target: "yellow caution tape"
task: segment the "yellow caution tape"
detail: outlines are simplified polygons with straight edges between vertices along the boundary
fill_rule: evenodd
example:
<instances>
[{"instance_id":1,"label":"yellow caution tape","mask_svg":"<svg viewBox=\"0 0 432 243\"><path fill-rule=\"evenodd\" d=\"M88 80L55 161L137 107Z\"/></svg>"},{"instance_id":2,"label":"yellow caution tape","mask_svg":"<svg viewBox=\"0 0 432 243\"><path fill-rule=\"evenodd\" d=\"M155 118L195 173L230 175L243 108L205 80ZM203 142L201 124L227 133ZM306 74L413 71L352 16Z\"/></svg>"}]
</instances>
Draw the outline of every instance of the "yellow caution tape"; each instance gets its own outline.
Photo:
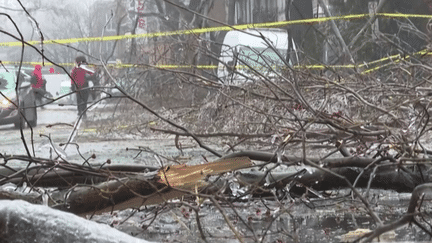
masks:
<instances>
[{"instance_id":1,"label":"yellow caution tape","mask_svg":"<svg viewBox=\"0 0 432 243\"><path fill-rule=\"evenodd\" d=\"M43 44L56 44L54 43L64 44L80 42L84 41L88 42L93 41L108 41L137 38L150 38L162 36L197 34L218 31L229 31L234 29L241 30L253 28L271 28L280 27L288 25L301 24L312 24L324 22L332 20L352 20L370 17L370 14L356 14L352 15L336 16L319 18L296 20L265 23L249 24L205 28L164 32L137 34L132 35L130 34L115 36L96 37L50 40L44 40ZM355 64L343 65L316 65L294 66L294 68L317 69L354 68L361 68L373 65L389 60L397 63L402 59L401 55L399 54L383 58L365 64L353 65ZM189 68L206 69L214 69L219 67L216 65L160 65L126 64L116 63L118 64L108 64L109 67L124 68L143 66L165 69L185 69ZM432 18L432 15L409 14L393 13L377 13L376 17L397 18ZM372 72L391 64L390 62L381 66L371 68L362 72L364 74ZM17 46L21 45L21 42L1 42L0 46ZM432 55L428 50L422 50L413 55ZM42 65L42 62L21 62L25 65ZM3 64L11 64L16 65L20 63L18 62L2 61ZM74 63L60 63L57 65L66 66L74 66ZM37 44L41 41L29 41L28 44ZM237 69L248 68L238 64ZM44 65L53 65L53 64L45 61ZM402 58L406 59L411 57L407 55Z\"/></svg>"},{"instance_id":2,"label":"yellow caution tape","mask_svg":"<svg viewBox=\"0 0 432 243\"><path fill-rule=\"evenodd\" d=\"M112 36L96 37L70 38L68 39L44 40L42 44L68 44L80 42L110 41L138 38L151 38L165 36L167 36L197 34L220 31L241 30L255 28L274 28L288 25L303 24L313 24L320 23L332 20L354 20L359 19L368 18L372 15L368 14L358 14L338 16L296 20L273 22L265 23L247 24L228 26L224 26L183 30L163 32L136 34L129 34ZM393 13L377 13L376 17L399 18L432 18L432 15L409 14ZM13 42L1 42L0 47L5 46L19 46L23 44L19 41ZM41 43L41 41L28 41L27 43L33 45Z\"/></svg>"},{"instance_id":3,"label":"yellow caution tape","mask_svg":"<svg viewBox=\"0 0 432 243\"><path fill-rule=\"evenodd\" d=\"M400 62L403 59L408 59L412 57L409 54L403 57L399 54L394 55L366 63L355 65L357 64L339 65L296 65L292 67L295 69L331 69L354 68L366 68L388 60L392 62L386 64L368 69L362 72L362 74L366 74L375 71L391 64ZM216 65L182 65L162 64L158 65L138 64L121 64L107 64L108 67L121 68L144 67L164 69L216 69L219 67ZM39 65L52 66L53 64L49 62L22 62L22 65ZM427 50L423 50L412 54L415 55L432 55L432 52ZM7 61L1 61L2 64L7 65L19 65L21 62ZM249 67L245 65L238 65L234 67L237 69L248 69ZM65 66L74 66L74 63L59 63L56 65ZM258 69L261 67L253 67Z\"/></svg>"},{"instance_id":4,"label":"yellow caution tape","mask_svg":"<svg viewBox=\"0 0 432 243\"><path fill-rule=\"evenodd\" d=\"M368 69L361 73L364 74L372 72L389 65L393 63L397 63L404 59L406 60L411 58L411 56L407 55L403 57L399 54L398 54L383 58L367 63L360 64L336 65L297 65L292 67L295 69L331 69L354 68L362 68L372 66L376 64L390 60L391 62L386 64ZM162 64L158 65L138 64L121 64L107 64L108 67L122 68L143 67L155 68L164 69L190 69L194 68L197 69L215 69L219 67L216 65L178 65ZM49 62L22 62L22 65L39 65L52 66L53 64ZM414 53L413 56L418 55L422 56L427 55L432 55L432 52L427 50L421 50L421 51ZM1 61L2 64L7 65L19 65L21 62L7 61ZM74 63L57 63L57 65L64 66L74 66ZM238 65L234 68L239 69L248 69L249 67L245 65Z\"/></svg>"},{"instance_id":5,"label":"yellow caution tape","mask_svg":"<svg viewBox=\"0 0 432 243\"><path fill-rule=\"evenodd\" d=\"M50 62L43 62L45 63L39 62L26 62L8 61L3 61L2 59L1 63L5 65L20 65L18 64L22 63L22 65L34 65L32 66L38 65L53 66L54 64ZM56 65L65 66L73 66L76 64L72 63L56 63Z\"/></svg>"},{"instance_id":6,"label":"yellow caution tape","mask_svg":"<svg viewBox=\"0 0 432 243\"><path fill-rule=\"evenodd\" d=\"M167 64L167 65L163 64L159 65L137 64L122 64L119 63L115 64L108 64L105 66L118 68L122 68L143 67L141 66L147 67L165 69L183 69L181 68L188 69L192 68L203 69L214 69L219 67L216 65L171 65ZM54 64L50 62L28 62L8 61L0 61L2 64L7 65L19 65L21 62L23 66L28 65L26 66L33 65L31 66L39 65L50 66L54 66ZM74 66L77 64L73 63L56 63L56 65L63 66ZM89 66L96 66L93 64L89 64ZM239 66L237 67L241 68L243 67Z\"/></svg>"},{"instance_id":7,"label":"yellow caution tape","mask_svg":"<svg viewBox=\"0 0 432 243\"><path fill-rule=\"evenodd\" d=\"M386 64L369 69L362 72L362 74L366 74L380 69L387 66L395 63L399 63L402 60L407 60L411 58L411 56L410 55L406 55L402 57L403 56L399 54L395 54L397 55L394 55L376 60L366 64L363 65L367 66L373 64L375 64L379 62L383 62L388 60L392 61L390 63L386 63ZM428 50L425 49L417 52L412 55L413 56L419 55L422 56L428 55L432 55L432 52Z\"/></svg>"}]
</instances>

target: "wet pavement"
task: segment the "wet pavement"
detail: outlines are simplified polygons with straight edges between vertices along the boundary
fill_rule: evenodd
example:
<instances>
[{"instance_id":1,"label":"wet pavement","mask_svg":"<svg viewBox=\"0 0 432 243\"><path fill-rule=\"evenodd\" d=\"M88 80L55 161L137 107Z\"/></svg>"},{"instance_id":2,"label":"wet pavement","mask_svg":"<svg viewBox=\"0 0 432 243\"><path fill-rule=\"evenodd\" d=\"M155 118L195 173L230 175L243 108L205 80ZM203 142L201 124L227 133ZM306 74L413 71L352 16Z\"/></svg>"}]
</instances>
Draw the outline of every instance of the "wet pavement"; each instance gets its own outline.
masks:
<instances>
[{"instance_id":1,"label":"wet pavement","mask_svg":"<svg viewBox=\"0 0 432 243\"><path fill-rule=\"evenodd\" d=\"M78 145L69 145L65 151L67 160L71 162L82 163L83 161L82 157L88 158L95 154L96 158L88 162L99 164L103 163L110 159L112 163L131 164L137 163L154 166L159 166L154 153L187 161L195 158L202 159L201 155L213 158L211 154L201 149L197 149L197 145L189 139L185 138L180 140L185 147L189 147L181 152L175 147L173 136L157 136L157 134L153 134L141 137L124 135L112 136L105 136L100 134L100 126L92 120L93 116L96 112L99 119L104 116L109 116L113 111L103 112L108 106L100 106L88 112L89 122L83 122L79 127L78 132L73 141ZM32 131L28 128L23 129L24 138L31 152L33 151L33 147L37 157L42 157L49 158L56 155L50 154L49 138L57 146L67 142L73 130L71 126L76 122L78 117L75 106L60 106L53 104L47 106L43 109L38 108L38 126ZM26 152L19 128L15 129L13 125L0 126L0 153L7 154L26 154ZM140 152L132 149L138 148L139 146L153 152L138 153ZM17 165L23 165L16 161Z\"/></svg>"},{"instance_id":2,"label":"wet pavement","mask_svg":"<svg viewBox=\"0 0 432 243\"><path fill-rule=\"evenodd\" d=\"M306 203L298 199L294 201L288 198L282 200L280 204L268 199L252 199L247 202L235 203L236 214L225 202L220 202L230 220L247 242L252 242L265 236L263 242L341 242L341 236L356 229L373 229L376 225L358 202L350 201L346 196L339 199L326 202L314 199ZM110 159L113 164L137 164L153 166L160 166L156 153L169 157L174 157L181 161L203 161L203 154L211 161L213 156L199 148L190 139L182 138L181 143L187 147L182 153L175 147L174 136L155 136L141 137L120 136L116 138L100 136L98 132L98 126L83 124L75 140L79 146L70 146L66 149L67 159L72 162L82 163L82 156L89 159L93 154L97 157L88 161L95 164L101 164ZM104 223L136 237L152 241L171 242L201 242L195 212L184 206L177 200L171 204L144 207L138 212L131 209L116 212L112 215L107 213L94 216L92 220ZM54 104L42 109L38 109L39 124L33 131L33 139L36 156L49 157L48 135L55 144L65 143L70 135L72 128L64 125L47 127L48 124L63 123L73 124L77 118L75 106L58 107ZM208 242L238 242L219 210L205 201L199 212L201 223ZM375 209L386 224L397 219L406 211L410 194L400 194L390 191L376 191L380 196L380 200ZM0 126L0 152L4 154L25 154L20 132L11 126ZM395 231L389 240L393 242L427 242L431 239L417 227L405 226ZM32 139L30 129L26 128L24 134L28 144ZM139 146L149 151L141 153L131 149ZM17 165L26 165L26 163L13 162ZM196 201L186 201L193 205Z\"/></svg>"},{"instance_id":3,"label":"wet pavement","mask_svg":"<svg viewBox=\"0 0 432 243\"><path fill-rule=\"evenodd\" d=\"M343 235L358 229L374 229L377 225L365 211L360 202L346 200L329 200L325 201L312 199L307 205L299 200L292 201L288 200L282 200L278 203L272 200L253 199L248 202L234 203L236 212L229 206L220 201L222 207L234 227L240 234L246 243L259 241L266 242L342 242L353 241ZM116 211L112 214L95 215L92 220L110 225L122 231L137 237L151 241L172 242L202 242L197 224L195 212L181 204L177 199L172 204L153 206L142 208L139 212L131 209L120 211ZM206 201L200 208L199 214L201 226L208 242L218 242L225 243L238 242L219 210ZM385 206L373 207L374 211L378 213L385 224L398 219L405 212L411 194L400 194L395 197L395 193L381 190L372 190L372 194L377 193L386 196L380 203ZM416 227L404 226L381 237L379 242L430 242L429 236ZM312 204L316 208L310 208Z\"/></svg>"}]
</instances>

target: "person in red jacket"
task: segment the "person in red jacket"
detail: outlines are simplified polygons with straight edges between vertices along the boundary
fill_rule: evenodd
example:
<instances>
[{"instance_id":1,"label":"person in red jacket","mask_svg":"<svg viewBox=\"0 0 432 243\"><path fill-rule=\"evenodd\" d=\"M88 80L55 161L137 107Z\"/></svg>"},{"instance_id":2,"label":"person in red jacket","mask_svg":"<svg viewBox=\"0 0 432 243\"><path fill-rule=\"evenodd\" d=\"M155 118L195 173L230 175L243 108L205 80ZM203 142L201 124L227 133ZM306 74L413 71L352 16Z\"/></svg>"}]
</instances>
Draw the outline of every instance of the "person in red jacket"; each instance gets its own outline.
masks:
<instances>
[{"instance_id":1,"label":"person in red jacket","mask_svg":"<svg viewBox=\"0 0 432 243\"><path fill-rule=\"evenodd\" d=\"M42 76L42 68L40 65L36 65L34 70L31 75L31 79L30 80L32 88L35 94L36 101L38 102L38 105L42 105L42 98L49 94L48 93L46 90L46 81Z\"/></svg>"},{"instance_id":2,"label":"person in red jacket","mask_svg":"<svg viewBox=\"0 0 432 243\"><path fill-rule=\"evenodd\" d=\"M87 102L89 95L89 91L88 86L89 88L88 80L86 79L86 75L91 75L95 72L86 67L87 62L84 56L78 56L75 61L76 65L71 72L72 81L71 79L72 90L76 92L77 102L78 116L82 115L83 119L87 118L85 112L87 108Z\"/></svg>"}]
</instances>

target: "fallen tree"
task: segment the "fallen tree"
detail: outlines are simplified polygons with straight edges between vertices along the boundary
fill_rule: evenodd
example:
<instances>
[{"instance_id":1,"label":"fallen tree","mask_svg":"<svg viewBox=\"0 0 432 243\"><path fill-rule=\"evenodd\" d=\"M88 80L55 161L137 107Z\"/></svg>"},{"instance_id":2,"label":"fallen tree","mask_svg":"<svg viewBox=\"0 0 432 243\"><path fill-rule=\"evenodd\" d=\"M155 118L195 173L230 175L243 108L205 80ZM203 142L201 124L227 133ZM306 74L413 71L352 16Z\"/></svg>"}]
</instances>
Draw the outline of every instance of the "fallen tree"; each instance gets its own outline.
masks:
<instances>
[{"instance_id":1,"label":"fallen tree","mask_svg":"<svg viewBox=\"0 0 432 243\"><path fill-rule=\"evenodd\" d=\"M218 161L199 165L172 165L157 169L153 167L130 165L107 165L96 167L51 162L46 160L39 160L44 162L44 166L36 166L19 170L10 168L3 168L0 174L0 184L13 183L20 185L25 182L33 187L51 187L68 188L50 195L51 200L47 203L55 208L78 214L90 214L123 209L133 207L138 208L142 206L160 203L192 193L210 193L225 192L229 198L233 191L225 190L234 177L242 187L247 187L250 193L256 196L271 195L271 190L275 189L286 192L295 197L300 197L305 193L310 196L323 196L319 191L331 190L351 187L391 189L401 192L412 192L416 186L431 181L421 173L426 170L425 165L400 166L388 159L379 159L352 157L347 157L327 159L308 158L297 172L274 172L270 170L262 171L239 171L231 177L221 177L220 174L246 168L257 167L264 168L267 163L276 163L276 156L271 153L252 151L245 151L231 154ZM26 199L21 193L14 196L13 192L0 192L0 199L25 199L30 202L40 201L30 194ZM302 158L283 156L281 161L294 165L301 163ZM250 158L256 161L256 165L251 164ZM374 170L369 167L375 165ZM14 155L14 159L20 158Z\"/></svg>"},{"instance_id":2,"label":"fallen tree","mask_svg":"<svg viewBox=\"0 0 432 243\"><path fill-rule=\"evenodd\" d=\"M194 190L199 191L208 184L205 179L210 176L216 176L220 174L250 167L253 165L248 157L235 157L221 160L201 165L190 166L186 165L174 165L161 168L157 171L145 172L132 172L135 171L148 171L154 168L139 166L102 166L98 168L92 168L88 166L79 166L66 163L55 163L54 168L45 169L50 161L42 160L46 164L42 167L25 168L18 171L11 168L4 168L0 173L2 184L17 182L17 178L21 178L20 184L27 183L33 187L39 186L52 187L65 187L65 185L74 185L64 190L49 194L50 200L46 204L59 209L77 214L91 214L96 212L111 211L133 207L138 208L142 206L160 203L182 196ZM33 203L37 202L42 203L42 198L36 199L34 194L29 194L27 197L21 193L13 193L13 191L0 191L0 199L23 199ZM22 174L27 174L24 178Z\"/></svg>"},{"instance_id":3,"label":"fallen tree","mask_svg":"<svg viewBox=\"0 0 432 243\"><path fill-rule=\"evenodd\" d=\"M379 69L382 60L364 65L354 65L354 69L347 71L325 66L319 71L294 66L266 38L262 39L280 60L270 60L258 50L250 50L258 59L240 53L237 57L240 66L233 68L226 63L220 63L234 74L249 78L247 83L206 73L183 69L164 69L145 63L114 73L110 72L101 57L98 62L107 74L107 82L121 94L123 106L114 112L106 130L113 131L117 127L128 127L127 134L144 137L150 134L172 134L174 143L180 154L186 149L181 138L190 138L189 142L196 151L209 153L220 160L195 164L178 162L175 158L157 159L161 166L92 164L81 155L82 161L69 161L56 152L57 158L43 158L36 156L32 129L31 139L27 141L21 128L21 137L27 155L0 155L2 162L0 172L0 199L20 199L85 216L131 208L137 212L155 204L162 210L168 205L186 207L195 213L200 240L206 241L212 234L202 229L200 211L205 201L218 210L230 231L232 237L242 241L247 238L264 243L272 232L297 242L301 241L296 224L281 231L271 228L286 213L293 219L291 207L303 204L310 206L317 202L334 202L334 193L345 189L350 192L338 197L349 205L341 210L347 212L352 208L362 208L376 227L364 236L371 240L382 233L413 222L426 234L431 235L425 203L430 191L431 149L429 145L431 128L430 121L430 61L426 57L428 51L422 54L406 55L406 50L396 49L401 54L397 62L392 59L385 65L391 68L370 74L373 68ZM166 79L171 86L160 85L160 89L172 93L188 85L188 94L196 94L194 87L204 92L205 101L180 110L173 104L174 109L155 109L150 104L153 98L142 95L150 83L165 84ZM385 217L376 211L381 202L370 197L369 192L373 188L412 193L406 214L394 223L384 222ZM258 232L253 226L254 217L241 215L238 211L239 202L262 203L267 210L265 214L266 228ZM9 32L0 30L4 34L17 40L37 51L44 60L51 61L41 50ZM65 146L72 144L72 139L80 128L78 119ZM92 105L115 96L101 86L100 92L106 94L105 98L95 101ZM358 50L349 50L344 46L343 55L355 57ZM16 168L11 165L15 159L28 164L24 167ZM97 129L107 125L104 120L97 125L87 122ZM154 217L143 229L150 226L160 211L155 210ZM47 136L53 150L59 147ZM216 60L220 53L206 53ZM199 35L190 43L202 43ZM377 36L386 43L392 41L384 36ZM137 153L150 152L138 146ZM329 203L326 207L343 207L338 204ZM143 80L143 73L155 80ZM188 218L189 213L183 210L183 217ZM337 27L332 23L332 30L337 33ZM316 61L305 59L304 64ZM393 55L390 51L383 56Z\"/></svg>"}]
</instances>

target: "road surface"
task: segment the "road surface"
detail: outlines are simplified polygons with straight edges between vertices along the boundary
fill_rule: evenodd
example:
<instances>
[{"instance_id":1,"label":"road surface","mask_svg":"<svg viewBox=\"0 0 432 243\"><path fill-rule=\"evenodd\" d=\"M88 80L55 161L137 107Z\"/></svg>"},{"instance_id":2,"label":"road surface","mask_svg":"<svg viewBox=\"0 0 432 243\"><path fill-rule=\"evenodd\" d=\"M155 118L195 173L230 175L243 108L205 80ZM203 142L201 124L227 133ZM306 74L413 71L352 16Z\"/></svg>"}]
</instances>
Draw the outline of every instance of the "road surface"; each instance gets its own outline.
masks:
<instances>
[{"instance_id":1,"label":"road surface","mask_svg":"<svg viewBox=\"0 0 432 243\"><path fill-rule=\"evenodd\" d=\"M97 128L82 124L77 135L74 140L75 144L69 145L65 151L68 161L72 162L81 163L84 161L78 151L87 159L94 153L97 159L91 159L90 162L95 163L104 163L109 159L114 163L150 163L155 166L156 159L140 156L134 158L138 153L135 151L126 151L126 148L135 148L138 146L149 146L156 149L164 144L173 147L172 145L168 145L166 140L155 143L154 139L144 138L143 140L129 139L121 139L111 140L97 135ZM50 137L54 145L58 146L62 143L66 143L72 131L72 127L65 124L49 127L48 124L65 123L72 125L76 122L77 116L76 107L59 107L54 104L43 109L38 108L38 126L33 129L33 146L32 146L32 133L28 127L23 130L24 137L31 153L33 153L33 147L36 157L50 158L56 156L50 149L49 138ZM13 124L9 125L0 126L0 153L10 155L21 155L26 154L26 150L23 144L23 140L19 129L15 129Z\"/></svg>"},{"instance_id":2,"label":"road surface","mask_svg":"<svg viewBox=\"0 0 432 243\"><path fill-rule=\"evenodd\" d=\"M183 150L183 155L175 146L173 136L158 136L152 132L149 136L144 136L139 138L126 135L122 139L120 134L115 140L99 133L98 126L92 123L92 125L86 124L81 125L73 142L76 142L68 146L65 151L67 162L78 163L84 163L83 156L86 160L94 154L97 158L88 160L91 163L100 164L105 162L109 159L115 164L133 164L137 163L152 166L161 166L152 153L141 153L126 148L132 148L145 147L159 154L170 157L176 157L183 161L196 158L201 162L203 155L212 160L213 156L207 152L197 148L197 144L189 138L181 138L180 142L187 148ZM31 130L28 127L23 130L25 140L31 153L35 152L36 157L51 158L57 155L50 151L49 136L55 146L66 143L72 131L72 127L64 124L49 127L48 124L65 123L72 125L76 122L77 116L76 106L62 107L51 105L43 109L38 108L38 126L33 129L33 147ZM10 155L22 155L27 153L21 138L21 133L19 129L15 129L13 125L0 126L0 153ZM95 111L90 111L88 114L91 119L92 112L101 112L101 110ZM19 165L26 165L26 163L13 161ZM108 111L107 116L112 115Z\"/></svg>"},{"instance_id":3,"label":"road surface","mask_svg":"<svg viewBox=\"0 0 432 243\"><path fill-rule=\"evenodd\" d=\"M65 143L70 135L72 126L62 125L57 125L52 127L46 126L50 124L65 123L72 125L74 124L77 118L76 108L72 107L60 107L53 105L42 109L38 108L38 126L33 129L33 137L31 129L27 128L23 129L24 138L23 140L19 129L15 129L13 124L0 126L0 153L5 154L26 154L26 150L23 144L24 139L27 145L32 153L34 146L34 150L37 156L46 157L45 150L49 150L49 146L43 146L48 144L49 139L47 137L51 137L54 143ZM32 147L32 140L34 145Z\"/></svg>"}]
</instances>

